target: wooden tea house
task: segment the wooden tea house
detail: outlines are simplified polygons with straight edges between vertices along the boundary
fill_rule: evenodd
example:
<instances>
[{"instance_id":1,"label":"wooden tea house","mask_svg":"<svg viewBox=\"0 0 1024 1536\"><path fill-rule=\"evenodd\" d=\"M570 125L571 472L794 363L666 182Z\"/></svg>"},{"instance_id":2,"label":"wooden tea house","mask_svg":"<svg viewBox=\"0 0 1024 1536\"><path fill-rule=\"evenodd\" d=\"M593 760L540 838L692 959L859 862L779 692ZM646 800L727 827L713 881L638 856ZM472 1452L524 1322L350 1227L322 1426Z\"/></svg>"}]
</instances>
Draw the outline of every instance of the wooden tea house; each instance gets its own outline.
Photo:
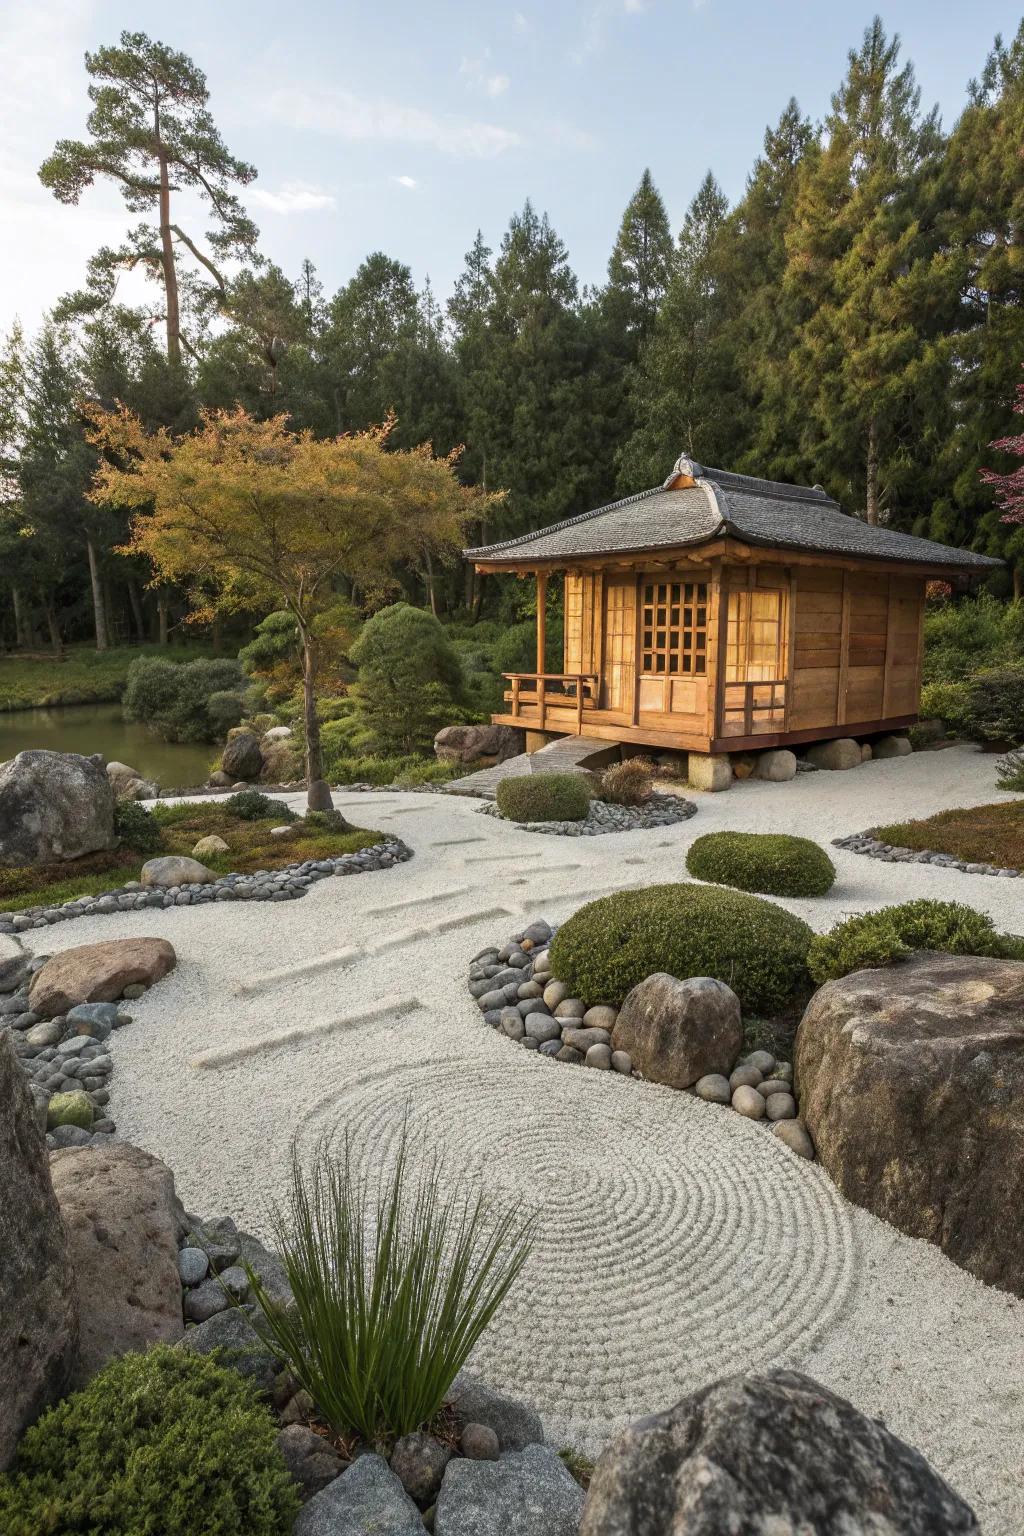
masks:
<instances>
[{"instance_id":1,"label":"wooden tea house","mask_svg":"<svg viewBox=\"0 0 1024 1536\"><path fill-rule=\"evenodd\" d=\"M526 728L530 750L556 735L572 735L688 753L719 754L900 730L917 721L921 676L922 624L926 584L935 577L959 583L999 565L997 560L860 521L844 513L822 488L782 484L709 468L680 456L665 484L515 539L465 551L478 571L535 575L537 586L537 671L506 675L505 706L494 722ZM550 575L564 577L564 671L545 673L545 597Z\"/></svg>"}]
</instances>

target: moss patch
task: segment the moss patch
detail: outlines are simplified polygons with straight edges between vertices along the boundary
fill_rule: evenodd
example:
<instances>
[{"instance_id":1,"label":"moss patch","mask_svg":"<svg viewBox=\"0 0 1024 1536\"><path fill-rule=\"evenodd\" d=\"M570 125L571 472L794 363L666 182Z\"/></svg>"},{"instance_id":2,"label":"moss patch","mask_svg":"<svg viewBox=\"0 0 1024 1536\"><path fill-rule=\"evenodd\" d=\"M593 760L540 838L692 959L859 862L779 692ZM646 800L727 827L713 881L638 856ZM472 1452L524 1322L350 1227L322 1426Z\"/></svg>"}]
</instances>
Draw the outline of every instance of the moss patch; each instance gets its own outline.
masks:
<instances>
[{"instance_id":1,"label":"moss patch","mask_svg":"<svg viewBox=\"0 0 1024 1536\"><path fill-rule=\"evenodd\" d=\"M927 850L947 854L965 862L976 862L1024 870L1024 800L1011 802L944 811L925 819L881 826L873 829L871 835L889 844L921 851Z\"/></svg>"}]
</instances>

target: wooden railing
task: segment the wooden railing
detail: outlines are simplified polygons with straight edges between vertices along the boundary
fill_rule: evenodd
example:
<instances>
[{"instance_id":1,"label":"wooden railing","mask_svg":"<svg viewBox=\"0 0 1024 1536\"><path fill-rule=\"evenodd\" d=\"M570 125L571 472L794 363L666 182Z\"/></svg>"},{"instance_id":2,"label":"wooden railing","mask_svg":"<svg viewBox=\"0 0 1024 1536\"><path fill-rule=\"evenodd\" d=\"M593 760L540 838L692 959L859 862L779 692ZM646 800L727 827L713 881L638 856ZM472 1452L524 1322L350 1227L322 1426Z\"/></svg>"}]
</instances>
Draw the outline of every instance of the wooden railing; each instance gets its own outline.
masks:
<instances>
[{"instance_id":1,"label":"wooden railing","mask_svg":"<svg viewBox=\"0 0 1024 1536\"><path fill-rule=\"evenodd\" d=\"M544 729L548 703L574 705L576 710L577 732L582 733L584 709L596 707L599 674L569 673L556 674L538 673L505 673L504 677L511 685L504 698L511 701L511 715ZM524 716L524 705L536 710L536 715Z\"/></svg>"},{"instance_id":2,"label":"wooden railing","mask_svg":"<svg viewBox=\"0 0 1024 1536\"><path fill-rule=\"evenodd\" d=\"M721 736L751 736L785 729L787 680L783 679L745 681L724 683L721 701Z\"/></svg>"}]
</instances>

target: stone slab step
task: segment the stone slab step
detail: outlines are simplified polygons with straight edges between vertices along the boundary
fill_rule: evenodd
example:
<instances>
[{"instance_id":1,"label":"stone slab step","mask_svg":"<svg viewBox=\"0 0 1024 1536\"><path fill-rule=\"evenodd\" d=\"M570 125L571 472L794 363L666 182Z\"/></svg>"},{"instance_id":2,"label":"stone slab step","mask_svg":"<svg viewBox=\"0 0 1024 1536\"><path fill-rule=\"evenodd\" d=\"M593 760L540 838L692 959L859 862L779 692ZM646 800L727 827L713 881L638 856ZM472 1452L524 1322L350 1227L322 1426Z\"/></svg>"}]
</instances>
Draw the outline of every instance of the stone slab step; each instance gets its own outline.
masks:
<instances>
[{"instance_id":1,"label":"stone slab step","mask_svg":"<svg viewBox=\"0 0 1024 1536\"><path fill-rule=\"evenodd\" d=\"M445 787L447 793L495 800L498 784L507 778L525 776L538 773L581 771L592 758L599 754L607 754L612 743L583 735L555 738L533 754L522 753L493 766L452 781Z\"/></svg>"}]
</instances>

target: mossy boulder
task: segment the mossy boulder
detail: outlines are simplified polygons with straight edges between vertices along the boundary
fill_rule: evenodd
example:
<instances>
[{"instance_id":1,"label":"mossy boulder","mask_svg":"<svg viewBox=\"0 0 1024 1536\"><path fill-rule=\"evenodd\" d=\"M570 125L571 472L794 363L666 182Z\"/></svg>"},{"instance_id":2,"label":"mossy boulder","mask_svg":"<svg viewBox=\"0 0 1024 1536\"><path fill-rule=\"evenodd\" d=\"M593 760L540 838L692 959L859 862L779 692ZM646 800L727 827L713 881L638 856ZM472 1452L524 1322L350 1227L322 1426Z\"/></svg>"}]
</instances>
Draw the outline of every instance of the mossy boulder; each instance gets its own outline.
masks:
<instances>
[{"instance_id":1,"label":"mossy boulder","mask_svg":"<svg viewBox=\"0 0 1024 1536\"><path fill-rule=\"evenodd\" d=\"M61 1125L69 1125L88 1130L92 1127L94 1116L93 1104L84 1090L74 1090L55 1094L50 1098L47 1110L47 1129L52 1130Z\"/></svg>"}]
</instances>

